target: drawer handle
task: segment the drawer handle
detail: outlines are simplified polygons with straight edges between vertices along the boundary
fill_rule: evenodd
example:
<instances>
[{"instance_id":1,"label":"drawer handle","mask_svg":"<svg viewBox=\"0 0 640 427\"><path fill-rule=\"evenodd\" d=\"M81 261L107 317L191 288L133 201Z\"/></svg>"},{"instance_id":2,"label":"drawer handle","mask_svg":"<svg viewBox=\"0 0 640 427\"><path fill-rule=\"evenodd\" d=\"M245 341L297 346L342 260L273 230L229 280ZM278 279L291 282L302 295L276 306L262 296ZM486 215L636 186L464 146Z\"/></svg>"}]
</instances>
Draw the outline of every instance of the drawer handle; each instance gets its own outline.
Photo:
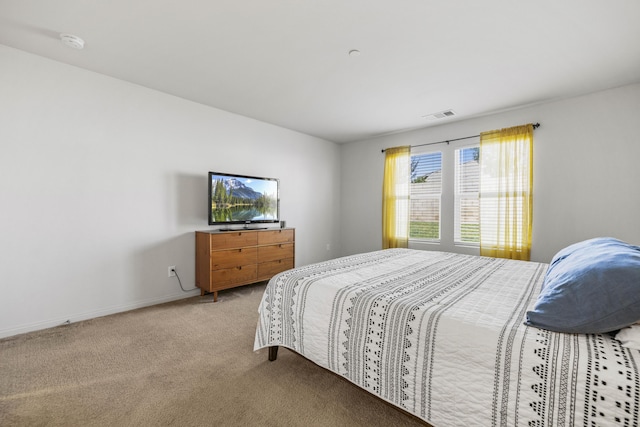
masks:
<instances>
[{"instance_id":1,"label":"drawer handle","mask_svg":"<svg viewBox=\"0 0 640 427\"><path fill-rule=\"evenodd\" d=\"M241 253L242 252L242 248L238 249L238 252Z\"/></svg>"},{"instance_id":2,"label":"drawer handle","mask_svg":"<svg viewBox=\"0 0 640 427\"><path fill-rule=\"evenodd\" d=\"M237 268L238 270L242 270L242 266L238 266Z\"/></svg>"}]
</instances>

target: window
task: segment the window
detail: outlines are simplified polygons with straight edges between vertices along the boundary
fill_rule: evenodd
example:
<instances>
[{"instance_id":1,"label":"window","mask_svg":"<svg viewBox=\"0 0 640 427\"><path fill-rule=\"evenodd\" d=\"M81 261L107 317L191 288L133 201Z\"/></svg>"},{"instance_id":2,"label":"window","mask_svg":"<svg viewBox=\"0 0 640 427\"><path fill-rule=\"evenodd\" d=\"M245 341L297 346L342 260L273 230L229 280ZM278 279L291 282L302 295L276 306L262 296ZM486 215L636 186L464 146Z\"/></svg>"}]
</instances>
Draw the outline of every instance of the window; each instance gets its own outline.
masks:
<instances>
[{"instance_id":1,"label":"window","mask_svg":"<svg viewBox=\"0 0 640 427\"><path fill-rule=\"evenodd\" d=\"M440 220L442 185L442 152L433 152L419 155L412 155L411 160L410 209L409 239L435 240L440 240Z\"/></svg>"},{"instance_id":2,"label":"window","mask_svg":"<svg viewBox=\"0 0 640 427\"><path fill-rule=\"evenodd\" d=\"M431 147L412 151L410 175L409 226L409 247L431 250L437 246L438 250L466 253L479 253L483 255L528 259L531 237L531 143L532 125L526 125L526 130L518 127L488 132L475 136L446 141L446 145L438 145L438 151L432 151ZM418 147L440 143L414 145Z\"/></svg>"},{"instance_id":3,"label":"window","mask_svg":"<svg viewBox=\"0 0 640 427\"><path fill-rule=\"evenodd\" d=\"M455 150L455 183L454 198L455 202L454 213L454 242L465 244L479 244L480 240L480 204L479 200L480 180L479 155L479 146L474 146Z\"/></svg>"},{"instance_id":4,"label":"window","mask_svg":"<svg viewBox=\"0 0 640 427\"><path fill-rule=\"evenodd\" d=\"M480 240L480 183L479 144L445 148L441 151L416 153L411 156L409 238L417 244L421 241L425 243L438 243L448 249L454 245L479 246Z\"/></svg>"}]
</instances>

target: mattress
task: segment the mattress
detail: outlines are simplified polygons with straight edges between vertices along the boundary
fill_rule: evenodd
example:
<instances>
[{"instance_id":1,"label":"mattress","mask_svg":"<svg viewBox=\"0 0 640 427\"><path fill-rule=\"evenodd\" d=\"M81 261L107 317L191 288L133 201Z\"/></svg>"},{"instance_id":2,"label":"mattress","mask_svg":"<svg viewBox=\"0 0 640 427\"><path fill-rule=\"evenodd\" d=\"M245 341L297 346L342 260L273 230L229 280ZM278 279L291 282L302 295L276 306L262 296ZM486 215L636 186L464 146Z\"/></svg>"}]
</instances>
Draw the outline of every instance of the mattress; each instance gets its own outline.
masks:
<instances>
[{"instance_id":1,"label":"mattress","mask_svg":"<svg viewBox=\"0 0 640 427\"><path fill-rule=\"evenodd\" d=\"M350 381L363 389L435 426L509 426L638 425L640 401L639 351L622 347L612 336L556 333L524 325L525 312L535 304L548 264L439 252L404 249L388 249L340 258L290 270L273 277L266 288L260 307L254 349L276 346L286 347Z\"/></svg>"}]
</instances>

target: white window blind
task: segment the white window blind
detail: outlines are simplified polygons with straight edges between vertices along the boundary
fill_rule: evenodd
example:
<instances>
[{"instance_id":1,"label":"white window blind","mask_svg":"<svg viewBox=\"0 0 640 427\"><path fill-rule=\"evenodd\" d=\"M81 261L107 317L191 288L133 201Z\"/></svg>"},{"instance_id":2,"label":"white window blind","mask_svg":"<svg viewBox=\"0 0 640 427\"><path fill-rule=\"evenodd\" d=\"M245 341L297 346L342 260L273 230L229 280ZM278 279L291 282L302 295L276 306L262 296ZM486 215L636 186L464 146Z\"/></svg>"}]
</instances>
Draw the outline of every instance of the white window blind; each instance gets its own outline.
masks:
<instances>
[{"instance_id":1,"label":"white window blind","mask_svg":"<svg viewBox=\"0 0 640 427\"><path fill-rule=\"evenodd\" d=\"M455 191L454 198L455 202L454 211L454 243L473 244L479 244L480 240L480 203L479 199L480 181L479 152L479 146L474 146L455 150Z\"/></svg>"},{"instance_id":2,"label":"white window blind","mask_svg":"<svg viewBox=\"0 0 640 427\"><path fill-rule=\"evenodd\" d=\"M442 152L432 152L411 156L411 165L410 204L410 222L409 237L413 239L440 240L440 224L442 181Z\"/></svg>"},{"instance_id":3,"label":"white window blind","mask_svg":"<svg viewBox=\"0 0 640 427\"><path fill-rule=\"evenodd\" d=\"M503 245L508 245L514 248L524 248L530 240L530 228L524 225L530 221L530 168L531 162L528 144L523 146L510 157L500 158L506 150L504 146L497 144L485 144L482 151L483 161L480 172L481 176L481 189L482 197L480 201L482 213L483 244L487 247L497 247Z\"/></svg>"}]
</instances>

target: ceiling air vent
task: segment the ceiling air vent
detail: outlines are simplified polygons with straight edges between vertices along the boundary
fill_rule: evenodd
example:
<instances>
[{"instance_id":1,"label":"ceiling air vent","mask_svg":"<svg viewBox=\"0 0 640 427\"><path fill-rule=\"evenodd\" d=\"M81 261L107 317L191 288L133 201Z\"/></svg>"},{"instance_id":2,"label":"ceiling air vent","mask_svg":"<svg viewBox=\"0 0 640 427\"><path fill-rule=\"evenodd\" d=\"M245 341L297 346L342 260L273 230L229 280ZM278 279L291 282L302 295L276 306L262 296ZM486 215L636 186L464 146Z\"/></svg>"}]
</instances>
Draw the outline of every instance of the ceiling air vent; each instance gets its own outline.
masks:
<instances>
[{"instance_id":1,"label":"ceiling air vent","mask_svg":"<svg viewBox=\"0 0 640 427\"><path fill-rule=\"evenodd\" d=\"M423 116L422 117L430 121L442 119L454 116L456 113L452 110L446 110L439 112L430 114Z\"/></svg>"}]
</instances>

